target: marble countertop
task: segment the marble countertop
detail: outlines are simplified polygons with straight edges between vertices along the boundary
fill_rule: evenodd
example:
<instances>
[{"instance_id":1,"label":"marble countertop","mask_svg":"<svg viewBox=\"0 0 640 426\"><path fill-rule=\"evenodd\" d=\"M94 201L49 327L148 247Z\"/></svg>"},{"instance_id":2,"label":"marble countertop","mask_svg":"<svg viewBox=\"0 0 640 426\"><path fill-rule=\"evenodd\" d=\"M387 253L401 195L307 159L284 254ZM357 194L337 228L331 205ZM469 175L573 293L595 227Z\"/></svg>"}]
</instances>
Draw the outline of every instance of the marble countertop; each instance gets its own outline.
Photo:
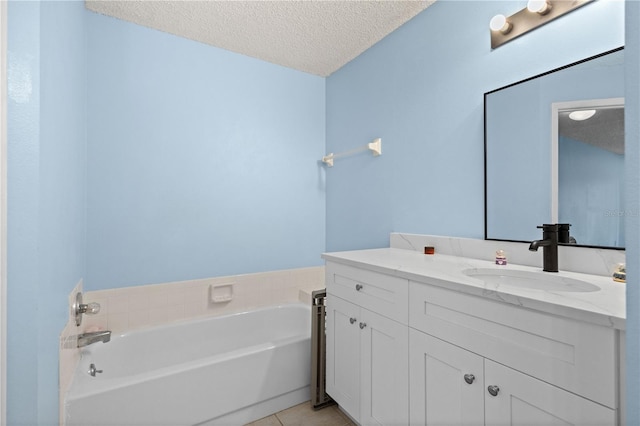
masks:
<instances>
[{"instance_id":1,"label":"marble countertop","mask_svg":"<svg viewBox=\"0 0 640 426\"><path fill-rule=\"evenodd\" d=\"M481 280L466 275L463 271L472 268L489 268L499 270L509 269L514 270L542 272L542 268L510 264L503 266L497 265L491 261L440 254L426 255L419 252L394 248L376 249L326 253L321 256L326 260L365 269L417 282L430 284L527 308L621 330L625 329L625 284L616 282L609 277L563 271L548 274L585 281L598 286L601 290L589 292L575 292L534 289L503 284L488 284Z\"/></svg>"}]
</instances>

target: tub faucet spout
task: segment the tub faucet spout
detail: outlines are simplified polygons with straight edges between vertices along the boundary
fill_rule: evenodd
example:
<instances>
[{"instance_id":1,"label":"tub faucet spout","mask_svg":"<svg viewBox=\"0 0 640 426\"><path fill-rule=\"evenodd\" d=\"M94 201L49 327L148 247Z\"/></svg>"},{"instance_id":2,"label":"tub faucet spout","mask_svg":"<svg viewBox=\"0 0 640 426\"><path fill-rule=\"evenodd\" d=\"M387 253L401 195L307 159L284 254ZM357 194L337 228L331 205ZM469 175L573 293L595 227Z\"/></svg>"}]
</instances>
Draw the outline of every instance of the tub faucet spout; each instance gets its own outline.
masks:
<instances>
[{"instance_id":1,"label":"tub faucet spout","mask_svg":"<svg viewBox=\"0 0 640 426\"><path fill-rule=\"evenodd\" d=\"M94 343L101 342L105 343L110 341L111 331L98 331L96 332L92 332L80 334L77 337L77 347L80 348Z\"/></svg>"}]
</instances>

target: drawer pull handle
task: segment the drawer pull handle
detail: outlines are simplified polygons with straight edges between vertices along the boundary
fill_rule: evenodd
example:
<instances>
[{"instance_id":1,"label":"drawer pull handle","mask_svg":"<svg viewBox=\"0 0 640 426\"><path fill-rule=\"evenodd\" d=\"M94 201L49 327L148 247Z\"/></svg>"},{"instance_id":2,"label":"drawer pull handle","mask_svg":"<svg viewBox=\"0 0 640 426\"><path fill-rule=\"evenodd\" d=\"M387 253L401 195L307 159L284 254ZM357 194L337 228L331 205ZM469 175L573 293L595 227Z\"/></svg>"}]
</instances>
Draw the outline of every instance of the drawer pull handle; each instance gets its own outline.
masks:
<instances>
[{"instance_id":1,"label":"drawer pull handle","mask_svg":"<svg viewBox=\"0 0 640 426\"><path fill-rule=\"evenodd\" d=\"M500 390L498 386L493 385L489 385L487 389L490 395L494 396L494 397L498 395L499 391Z\"/></svg>"},{"instance_id":2,"label":"drawer pull handle","mask_svg":"<svg viewBox=\"0 0 640 426\"><path fill-rule=\"evenodd\" d=\"M363 285L361 284L356 284L355 288L356 288L357 291L360 291L363 287Z\"/></svg>"},{"instance_id":3,"label":"drawer pull handle","mask_svg":"<svg viewBox=\"0 0 640 426\"><path fill-rule=\"evenodd\" d=\"M468 384L472 384L475 380L475 376L472 374L465 374L464 377L465 382Z\"/></svg>"},{"instance_id":4,"label":"drawer pull handle","mask_svg":"<svg viewBox=\"0 0 640 426\"><path fill-rule=\"evenodd\" d=\"M356 322L356 318L351 317L349 320L351 324L354 324Z\"/></svg>"},{"instance_id":5,"label":"drawer pull handle","mask_svg":"<svg viewBox=\"0 0 640 426\"><path fill-rule=\"evenodd\" d=\"M366 327L366 323L360 322L359 327L361 328L359 329L364 329Z\"/></svg>"}]
</instances>

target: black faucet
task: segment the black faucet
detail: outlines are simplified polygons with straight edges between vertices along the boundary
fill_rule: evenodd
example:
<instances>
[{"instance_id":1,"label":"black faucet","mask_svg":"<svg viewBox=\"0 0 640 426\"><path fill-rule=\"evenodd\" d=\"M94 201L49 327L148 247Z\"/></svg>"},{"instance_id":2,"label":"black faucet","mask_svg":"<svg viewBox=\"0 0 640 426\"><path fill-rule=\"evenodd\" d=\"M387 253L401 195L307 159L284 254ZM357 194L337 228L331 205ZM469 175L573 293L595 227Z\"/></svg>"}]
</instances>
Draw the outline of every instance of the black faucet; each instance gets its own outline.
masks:
<instances>
[{"instance_id":1,"label":"black faucet","mask_svg":"<svg viewBox=\"0 0 640 426\"><path fill-rule=\"evenodd\" d=\"M536 228L543 229L543 239L532 241L529 248L530 251L537 251L539 247L543 247L543 270L547 272L558 272L558 244L559 224L545 224Z\"/></svg>"}]
</instances>

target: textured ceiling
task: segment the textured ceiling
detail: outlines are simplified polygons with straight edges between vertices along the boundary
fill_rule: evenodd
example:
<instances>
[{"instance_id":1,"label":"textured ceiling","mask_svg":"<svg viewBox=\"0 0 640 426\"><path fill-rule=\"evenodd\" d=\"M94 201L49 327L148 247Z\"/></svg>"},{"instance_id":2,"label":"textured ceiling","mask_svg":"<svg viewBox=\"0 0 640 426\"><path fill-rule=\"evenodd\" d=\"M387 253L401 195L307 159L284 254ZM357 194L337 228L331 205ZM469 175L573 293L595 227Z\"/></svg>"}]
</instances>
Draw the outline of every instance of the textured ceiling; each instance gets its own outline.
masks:
<instances>
[{"instance_id":1,"label":"textured ceiling","mask_svg":"<svg viewBox=\"0 0 640 426\"><path fill-rule=\"evenodd\" d=\"M596 108L596 114L592 117L583 121L574 121L569 118L569 111L559 113L559 134L577 141L585 142L618 154L624 154L624 107L617 107L615 108Z\"/></svg>"},{"instance_id":2,"label":"textured ceiling","mask_svg":"<svg viewBox=\"0 0 640 426\"><path fill-rule=\"evenodd\" d=\"M251 1L231 0L224 1L208 0L127 0L123 1L105 0L86 0L86 8L93 11L253 57L294 69L322 76L328 76L436 1L434 0L414 0L410 1L388 0L381 1L367 0L345 0L339 1L317 0L255 0Z\"/></svg>"}]
</instances>

